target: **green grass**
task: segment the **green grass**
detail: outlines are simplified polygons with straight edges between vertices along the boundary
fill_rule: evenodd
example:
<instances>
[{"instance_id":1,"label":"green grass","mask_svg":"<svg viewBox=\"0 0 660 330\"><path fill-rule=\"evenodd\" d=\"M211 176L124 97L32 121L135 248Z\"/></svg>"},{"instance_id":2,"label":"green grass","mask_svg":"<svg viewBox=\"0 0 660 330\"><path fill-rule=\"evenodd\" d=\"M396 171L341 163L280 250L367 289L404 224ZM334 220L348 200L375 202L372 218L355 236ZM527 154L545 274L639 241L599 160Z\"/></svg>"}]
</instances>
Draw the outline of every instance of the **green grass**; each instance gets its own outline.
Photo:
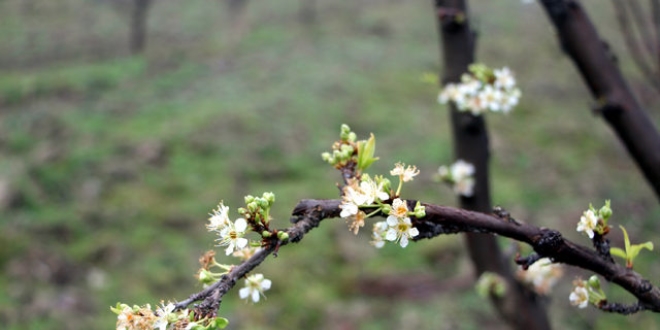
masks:
<instances>
[{"instance_id":1,"label":"green grass","mask_svg":"<svg viewBox=\"0 0 660 330\"><path fill-rule=\"evenodd\" d=\"M422 73L439 70L436 24L428 3L392 2L378 4L330 2L319 3L319 21L308 27L297 20L298 2L249 3L244 37L235 42L228 14L219 4L205 1L159 2L153 8L147 52L137 57L124 57L127 31L124 14L98 3L70 0L28 8L12 2L0 2L0 183L9 187L14 202L0 208L0 287L9 289L0 298L0 323L11 329L99 329L111 327L116 317L108 310L118 302L155 305L162 299L179 300L200 289L194 282L198 256L214 246L213 235L204 230L207 214L223 199L235 217L244 195L272 191L278 196L273 214L276 227L287 227L290 211L301 198L336 198L339 175L321 161L320 153L329 149L342 123L348 123L361 137L376 134L378 161L373 172L386 174L396 161L417 165L423 173L403 190L406 197L448 205L456 203L450 191L431 180L439 165L451 162L452 146L446 109L436 103L437 87L421 81ZM590 202L597 206L612 198L613 224L624 224L635 241L658 240L656 219L660 212L652 192L607 126L587 110L591 100L570 62L562 55L539 7L512 2L472 3L479 32L479 59L493 66L508 65L517 73L524 95L520 105L510 116L487 116L491 137L493 202L507 208L517 219L562 230L569 238L587 244L575 231L575 224ZM368 230L353 238L340 219L328 220L299 244L283 247L278 257L267 260L259 270L274 283L266 301L254 306L240 301L235 290L224 299L220 313L230 319L231 329L402 328L434 329L441 325L460 329L503 328L489 303L477 297L471 285L419 299L363 294L359 285L365 279L423 273L441 282L471 275L460 235L422 241L403 250L392 245L376 252L369 244ZM619 328L640 324L649 329L660 328L660 319L648 312L631 318L572 309L566 301L575 270L569 270L550 303L555 328ZM608 9L587 0L627 72L631 71L616 30L601 22L611 22ZM655 252L643 253L638 271L653 279L660 273ZM630 302L630 296L613 289L612 296ZM621 244L620 233L612 233L613 244ZM57 31L65 31L68 38L60 38Z\"/></svg>"}]
</instances>

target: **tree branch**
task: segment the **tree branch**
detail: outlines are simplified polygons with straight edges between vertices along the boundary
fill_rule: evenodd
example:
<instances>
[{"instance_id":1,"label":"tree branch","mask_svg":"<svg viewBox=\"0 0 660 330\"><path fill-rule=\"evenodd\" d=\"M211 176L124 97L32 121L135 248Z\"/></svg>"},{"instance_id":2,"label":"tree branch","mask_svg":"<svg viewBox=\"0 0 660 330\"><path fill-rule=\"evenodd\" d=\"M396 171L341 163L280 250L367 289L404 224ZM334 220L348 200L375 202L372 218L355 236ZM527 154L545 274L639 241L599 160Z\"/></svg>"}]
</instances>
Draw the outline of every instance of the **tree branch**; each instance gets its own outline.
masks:
<instances>
[{"instance_id":1,"label":"tree branch","mask_svg":"<svg viewBox=\"0 0 660 330\"><path fill-rule=\"evenodd\" d=\"M598 104L599 111L618 135L641 170L659 199L660 197L660 135L655 126L630 90L622 74L617 66L609 49L601 39L586 13L577 1L569 0L540 0L557 31L559 39L563 49L572 59L582 75Z\"/></svg>"},{"instance_id":2,"label":"tree branch","mask_svg":"<svg viewBox=\"0 0 660 330\"><path fill-rule=\"evenodd\" d=\"M637 304L627 305L605 302L597 307L605 311L626 314L647 310L660 313L660 289L632 270L602 258L597 251L567 240L556 230L541 228L515 221L507 221L494 214L488 214L450 207L421 203L426 209L426 216L420 219L412 218L413 225L419 230L420 234L415 240L434 237L443 234L470 233L487 233L506 237L529 244L536 252L533 258L547 257L558 263L562 263L591 271L602 276L607 280L617 284L639 299ZM291 221L294 225L286 230L290 239L282 241L275 239L269 240L263 250L259 252L243 263L233 268L217 282L205 289L176 304L176 309L182 309L197 301L203 301L194 308L202 313L198 315L215 315L223 296L243 277L283 245L299 242L307 232L318 226L323 219L339 217L341 200L319 200L307 199L299 202L293 211ZM527 257L516 261L520 264L530 263ZM413 208L417 201L407 200L409 208Z\"/></svg>"}]
</instances>

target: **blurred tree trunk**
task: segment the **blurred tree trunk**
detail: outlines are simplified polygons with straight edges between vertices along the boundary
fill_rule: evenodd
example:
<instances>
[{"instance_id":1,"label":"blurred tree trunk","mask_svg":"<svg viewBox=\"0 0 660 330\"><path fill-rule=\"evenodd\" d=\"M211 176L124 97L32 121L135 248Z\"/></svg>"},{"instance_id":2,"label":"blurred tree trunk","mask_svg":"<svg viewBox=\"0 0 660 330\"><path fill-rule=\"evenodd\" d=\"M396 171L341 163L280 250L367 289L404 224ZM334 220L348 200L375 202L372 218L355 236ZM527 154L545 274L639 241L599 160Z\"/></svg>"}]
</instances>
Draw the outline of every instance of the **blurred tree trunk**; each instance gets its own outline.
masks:
<instances>
[{"instance_id":1,"label":"blurred tree trunk","mask_svg":"<svg viewBox=\"0 0 660 330\"><path fill-rule=\"evenodd\" d=\"M304 24L312 24L316 22L317 16L317 5L316 0L300 0L299 16L299 20Z\"/></svg>"},{"instance_id":2,"label":"blurred tree trunk","mask_svg":"<svg viewBox=\"0 0 660 330\"><path fill-rule=\"evenodd\" d=\"M152 0L134 0L131 16L130 41L130 49L132 54L139 54L143 53L146 46L147 38L147 23L148 11L152 3Z\"/></svg>"},{"instance_id":3,"label":"blurred tree trunk","mask_svg":"<svg viewBox=\"0 0 660 330\"><path fill-rule=\"evenodd\" d=\"M542 329L550 329L550 324L541 298L517 281L512 270L513 262L507 262L498 245L496 236L476 233L467 233L464 238L478 277L485 272L491 272L499 275L507 284L506 294L501 297L491 296L492 303L502 318L514 328L519 330ZM460 197L460 206L464 209L486 213L492 213L489 180L489 138L484 116L475 116L468 112L459 112L452 103L450 113L455 157L475 165L475 182L474 195L470 197ZM466 0L435 0L436 10L444 68L442 83L459 82L462 74L468 72L468 66L475 61L476 36L470 28Z\"/></svg>"},{"instance_id":4,"label":"blurred tree trunk","mask_svg":"<svg viewBox=\"0 0 660 330\"><path fill-rule=\"evenodd\" d=\"M655 90L660 93L660 38L660 0L650 0L650 8L651 14L646 15L645 10L639 2L641 0L611 0L615 10L616 18L628 49L633 60L641 73Z\"/></svg>"}]
</instances>

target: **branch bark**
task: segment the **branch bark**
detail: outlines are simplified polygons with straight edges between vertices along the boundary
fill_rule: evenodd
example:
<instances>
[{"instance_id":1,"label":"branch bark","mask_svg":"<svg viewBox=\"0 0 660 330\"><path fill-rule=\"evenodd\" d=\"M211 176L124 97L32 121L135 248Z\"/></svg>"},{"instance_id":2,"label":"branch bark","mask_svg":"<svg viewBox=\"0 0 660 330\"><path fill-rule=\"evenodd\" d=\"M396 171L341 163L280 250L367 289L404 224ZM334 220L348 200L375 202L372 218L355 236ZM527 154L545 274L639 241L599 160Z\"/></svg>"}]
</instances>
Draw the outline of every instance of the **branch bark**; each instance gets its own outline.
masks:
<instances>
[{"instance_id":1,"label":"branch bark","mask_svg":"<svg viewBox=\"0 0 660 330\"><path fill-rule=\"evenodd\" d=\"M614 57L608 47L601 39L583 8L577 1L569 0L540 0L555 27L563 49L576 65L598 105L598 110L616 133L645 176L647 181L655 191L657 197L660 198L660 134L655 126L632 93L616 63Z\"/></svg>"},{"instance_id":2,"label":"branch bark","mask_svg":"<svg viewBox=\"0 0 660 330\"><path fill-rule=\"evenodd\" d=\"M426 216L420 219L412 218L412 222L421 234L414 241L445 234L468 233L486 233L506 237L529 244L538 255L518 262L525 265L528 259L538 260L538 257L550 257L554 262L562 263L591 271L620 286L638 299L637 304L627 305L609 302L603 303L599 308L604 311L625 314L646 310L660 313L660 289L639 274L604 257L595 250L567 240L556 230L541 228L519 222L506 217L449 207L423 203L426 209ZM194 307L198 310L210 313L197 315L214 315L222 298L240 279L266 259L267 256L277 251L280 246L298 242L312 229L318 226L323 219L339 217L341 200L319 200L307 199L299 202L293 211L291 220L293 226L285 230L289 235L289 240L279 241L275 238L269 241L265 248L240 265L236 266L216 283L202 291L194 294L176 304L176 309L182 309L197 301L203 301ZM418 201L408 200L408 206L412 209ZM519 317L525 317L525 311L521 309Z\"/></svg>"},{"instance_id":3,"label":"branch bark","mask_svg":"<svg viewBox=\"0 0 660 330\"><path fill-rule=\"evenodd\" d=\"M493 298L493 303L499 313L506 321L517 329L550 329L550 324L541 301L534 294L518 283L500 250L496 237L477 233L467 233L464 238L478 277L485 272L494 272L505 278L514 293L502 298ZM486 123L483 116L475 116L469 113L458 111L452 103L450 114L451 118L455 157L475 165L475 187L473 197L460 197L460 204L463 209L484 212L488 212L492 209L489 182L489 140ZM447 1L435 0L435 7L437 11L445 74L442 80L444 84L451 82L459 82L462 74L468 72L468 66L474 62L476 38L469 25L466 1L458 0Z\"/></svg>"}]
</instances>

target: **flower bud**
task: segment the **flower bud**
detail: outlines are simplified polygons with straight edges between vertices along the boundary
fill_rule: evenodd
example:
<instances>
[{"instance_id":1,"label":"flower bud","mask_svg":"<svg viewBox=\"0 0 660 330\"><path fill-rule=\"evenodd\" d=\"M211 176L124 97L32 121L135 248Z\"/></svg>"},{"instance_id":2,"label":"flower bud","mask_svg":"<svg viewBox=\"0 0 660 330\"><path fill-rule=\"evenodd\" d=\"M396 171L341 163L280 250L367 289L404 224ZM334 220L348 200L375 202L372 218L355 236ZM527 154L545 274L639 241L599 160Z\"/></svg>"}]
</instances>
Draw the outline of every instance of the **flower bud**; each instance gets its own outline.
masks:
<instances>
[{"instance_id":1,"label":"flower bud","mask_svg":"<svg viewBox=\"0 0 660 330\"><path fill-rule=\"evenodd\" d=\"M272 236L272 233L268 231L263 231L261 234L263 238L268 238Z\"/></svg>"},{"instance_id":2,"label":"flower bud","mask_svg":"<svg viewBox=\"0 0 660 330\"><path fill-rule=\"evenodd\" d=\"M285 241L289 239L289 234L283 231L279 231L277 234L278 239L281 241Z\"/></svg>"},{"instance_id":3,"label":"flower bud","mask_svg":"<svg viewBox=\"0 0 660 330\"><path fill-rule=\"evenodd\" d=\"M254 196L250 195L246 195L244 198L245 204L249 204L250 203L254 200Z\"/></svg>"},{"instance_id":4,"label":"flower bud","mask_svg":"<svg viewBox=\"0 0 660 330\"><path fill-rule=\"evenodd\" d=\"M425 212L425 207L421 205L419 201L418 201L416 205L415 204L414 213L415 217L420 218L421 218L425 217L426 213Z\"/></svg>"},{"instance_id":5,"label":"flower bud","mask_svg":"<svg viewBox=\"0 0 660 330\"><path fill-rule=\"evenodd\" d=\"M599 278L596 275L592 275L588 280L588 285L592 288L597 291L599 291L601 290Z\"/></svg>"},{"instance_id":6,"label":"flower bud","mask_svg":"<svg viewBox=\"0 0 660 330\"><path fill-rule=\"evenodd\" d=\"M340 135L340 139L343 141L347 141L349 140L349 136L351 132L349 126L345 124L342 124L341 126Z\"/></svg>"},{"instance_id":7,"label":"flower bud","mask_svg":"<svg viewBox=\"0 0 660 330\"><path fill-rule=\"evenodd\" d=\"M264 192L263 196L262 196L269 204L269 206L273 204L275 200L275 196L274 193L270 192Z\"/></svg>"},{"instance_id":8,"label":"flower bud","mask_svg":"<svg viewBox=\"0 0 660 330\"><path fill-rule=\"evenodd\" d=\"M261 209L268 209L269 205L269 202L264 198L256 198L255 200L258 205Z\"/></svg>"},{"instance_id":9,"label":"flower bud","mask_svg":"<svg viewBox=\"0 0 660 330\"><path fill-rule=\"evenodd\" d=\"M251 211L252 213L256 212L259 207L257 203L253 200L253 201L247 204L247 209L248 209L250 213Z\"/></svg>"},{"instance_id":10,"label":"flower bud","mask_svg":"<svg viewBox=\"0 0 660 330\"><path fill-rule=\"evenodd\" d=\"M215 279L210 271L206 269L201 269L199 273L198 278L199 282L203 284L210 284L216 281L216 279Z\"/></svg>"},{"instance_id":11,"label":"flower bud","mask_svg":"<svg viewBox=\"0 0 660 330\"><path fill-rule=\"evenodd\" d=\"M350 132L348 136L348 141L351 142L355 142L357 138L357 136L354 132Z\"/></svg>"},{"instance_id":12,"label":"flower bud","mask_svg":"<svg viewBox=\"0 0 660 330\"><path fill-rule=\"evenodd\" d=\"M612 214L612 210L610 206L610 202L608 199L605 203L605 205L599 210L599 214L605 223L606 225L609 218L610 218Z\"/></svg>"}]
</instances>

